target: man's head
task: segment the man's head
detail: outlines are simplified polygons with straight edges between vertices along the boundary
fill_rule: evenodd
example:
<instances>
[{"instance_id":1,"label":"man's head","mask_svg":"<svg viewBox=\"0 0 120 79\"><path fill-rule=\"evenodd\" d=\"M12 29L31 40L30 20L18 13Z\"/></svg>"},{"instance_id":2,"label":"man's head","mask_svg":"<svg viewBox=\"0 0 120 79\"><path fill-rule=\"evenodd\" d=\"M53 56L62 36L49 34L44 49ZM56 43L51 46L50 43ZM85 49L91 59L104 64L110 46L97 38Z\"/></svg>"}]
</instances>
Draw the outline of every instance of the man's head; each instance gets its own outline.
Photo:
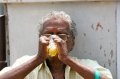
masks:
<instances>
[{"instance_id":1,"label":"man's head","mask_svg":"<svg viewBox=\"0 0 120 79\"><path fill-rule=\"evenodd\" d=\"M41 36L42 31L44 27L43 27L45 22L53 18L57 18L60 19L60 18L66 21L67 22L68 22L70 28L71 36L74 37L77 35L76 25L71 19L69 15L62 11L53 11L47 14L47 15L42 18L38 26L39 37L40 36Z\"/></svg>"},{"instance_id":2,"label":"man's head","mask_svg":"<svg viewBox=\"0 0 120 79\"><path fill-rule=\"evenodd\" d=\"M40 27L39 30L39 36L44 35L48 35L46 36L53 35L57 35L58 36L65 41L66 41L68 51L70 52L74 46L74 39L77 33L75 26L75 24L71 19L69 15L62 11L58 12L59 11L54 11L50 13L49 13L44 17L43 18L40 23L39 26Z\"/></svg>"}]
</instances>

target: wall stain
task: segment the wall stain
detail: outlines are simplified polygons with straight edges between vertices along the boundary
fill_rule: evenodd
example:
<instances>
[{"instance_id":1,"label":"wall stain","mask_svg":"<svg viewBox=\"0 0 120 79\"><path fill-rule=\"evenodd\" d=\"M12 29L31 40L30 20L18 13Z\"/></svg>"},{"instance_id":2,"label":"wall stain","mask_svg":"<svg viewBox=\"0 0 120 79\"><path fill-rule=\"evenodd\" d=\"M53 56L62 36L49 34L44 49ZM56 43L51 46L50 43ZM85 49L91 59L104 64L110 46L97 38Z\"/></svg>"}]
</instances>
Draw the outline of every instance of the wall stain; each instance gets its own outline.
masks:
<instances>
[{"instance_id":1,"label":"wall stain","mask_svg":"<svg viewBox=\"0 0 120 79\"><path fill-rule=\"evenodd\" d=\"M10 55L10 50L7 50L7 54Z\"/></svg>"},{"instance_id":2,"label":"wall stain","mask_svg":"<svg viewBox=\"0 0 120 79\"><path fill-rule=\"evenodd\" d=\"M109 66L111 66L111 62L113 55L113 50L111 50L109 56L108 60Z\"/></svg>"},{"instance_id":3,"label":"wall stain","mask_svg":"<svg viewBox=\"0 0 120 79\"><path fill-rule=\"evenodd\" d=\"M100 45L100 51L102 49L102 45Z\"/></svg>"},{"instance_id":4,"label":"wall stain","mask_svg":"<svg viewBox=\"0 0 120 79\"><path fill-rule=\"evenodd\" d=\"M113 55L113 51L112 49L110 53L111 58L112 60Z\"/></svg>"},{"instance_id":5,"label":"wall stain","mask_svg":"<svg viewBox=\"0 0 120 79\"><path fill-rule=\"evenodd\" d=\"M106 53L104 51L104 55L106 58Z\"/></svg>"},{"instance_id":6,"label":"wall stain","mask_svg":"<svg viewBox=\"0 0 120 79\"><path fill-rule=\"evenodd\" d=\"M91 27L94 31L93 23Z\"/></svg>"},{"instance_id":7,"label":"wall stain","mask_svg":"<svg viewBox=\"0 0 120 79\"><path fill-rule=\"evenodd\" d=\"M104 64L105 69L106 67L106 65Z\"/></svg>"},{"instance_id":8,"label":"wall stain","mask_svg":"<svg viewBox=\"0 0 120 79\"><path fill-rule=\"evenodd\" d=\"M96 27L96 31L99 29L103 29L102 25L100 23L99 21Z\"/></svg>"},{"instance_id":9,"label":"wall stain","mask_svg":"<svg viewBox=\"0 0 120 79\"><path fill-rule=\"evenodd\" d=\"M109 28L108 31L109 32L110 32Z\"/></svg>"},{"instance_id":10,"label":"wall stain","mask_svg":"<svg viewBox=\"0 0 120 79\"><path fill-rule=\"evenodd\" d=\"M110 67L111 65L111 60L108 59L108 63Z\"/></svg>"},{"instance_id":11,"label":"wall stain","mask_svg":"<svg viewBox=\"0 0 120 79\"><path fill-rule=\"evenodd\" d=\"M84 35L85 36L86 36L85 32Z\"/></svg>"},{"instance_id":12,"label":"wall stain","mask_svg":"<svg viewBox=\"0 0 120 79\"><path fill-rule=\"evenodd\" d=\"M90 54L91 56L91 53Z\"/></svg>"}]
</instances>

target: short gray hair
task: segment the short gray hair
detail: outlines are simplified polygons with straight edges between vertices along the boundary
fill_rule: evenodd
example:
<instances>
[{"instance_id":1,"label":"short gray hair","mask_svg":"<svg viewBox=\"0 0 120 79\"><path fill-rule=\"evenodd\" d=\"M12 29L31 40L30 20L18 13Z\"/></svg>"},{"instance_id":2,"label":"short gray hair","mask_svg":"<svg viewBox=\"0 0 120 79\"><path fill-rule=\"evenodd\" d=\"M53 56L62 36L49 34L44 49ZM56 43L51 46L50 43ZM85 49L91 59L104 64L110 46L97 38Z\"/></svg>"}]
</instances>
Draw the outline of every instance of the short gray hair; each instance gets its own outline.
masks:
<instances>
[{"instance_id":1,"label":"short gray hair","mask_svg":"<svg viewBox=\"0 0 120 79\"><path fill-rule=\"evenodd\" d=\"M74 38L77 34L76 25L71 19L69 15L62 11L53 11L47 14L47 15L42 18L37 27L38 27L38 32L39 36L40 36L43 29L43 26L45 22L55 17L57 18L61 18L65 20L69 23L71 34Z\"/></svg>"}]
</instances>

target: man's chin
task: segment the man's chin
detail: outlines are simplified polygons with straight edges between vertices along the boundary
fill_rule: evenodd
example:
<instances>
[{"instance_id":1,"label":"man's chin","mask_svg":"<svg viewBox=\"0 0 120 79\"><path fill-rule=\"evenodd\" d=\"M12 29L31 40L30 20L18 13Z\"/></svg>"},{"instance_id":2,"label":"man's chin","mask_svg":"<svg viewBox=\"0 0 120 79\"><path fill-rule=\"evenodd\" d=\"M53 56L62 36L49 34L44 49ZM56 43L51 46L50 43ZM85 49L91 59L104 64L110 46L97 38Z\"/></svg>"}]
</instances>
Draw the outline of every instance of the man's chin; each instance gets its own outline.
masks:
<instances>
[{"instance_id":1,"label":"man's chin","mask_svg":"<svg viewBox=\"0 0 120 79\"><path fill-rule=\"evenodd\" d=\"M48 56L48 59L58 59L58 55L54 55L56 56Z\"/></svg>"}]
</instances>

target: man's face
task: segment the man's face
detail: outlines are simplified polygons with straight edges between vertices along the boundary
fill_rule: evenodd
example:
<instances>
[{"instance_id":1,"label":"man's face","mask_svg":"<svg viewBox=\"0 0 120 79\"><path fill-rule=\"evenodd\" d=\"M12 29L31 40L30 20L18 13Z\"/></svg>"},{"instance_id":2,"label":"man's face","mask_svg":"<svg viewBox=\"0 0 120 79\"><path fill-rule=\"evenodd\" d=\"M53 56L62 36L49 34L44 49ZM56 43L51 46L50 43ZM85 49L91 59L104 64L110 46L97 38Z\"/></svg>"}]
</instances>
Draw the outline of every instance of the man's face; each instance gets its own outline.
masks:
<instances>
[{"instance_id":1,"label":"man's face","mask_svg":"<svg viewBox=\"0 0 120 79\"><path fill-rule=\"evenodd\" d=\"M59 18L60 19L53 18L49 20L44 23L43 28L42 35L47 34L53 34L57 35L62 34L68 35L69 37L68 36L66 42L68 51L69 53L72 49L74 45L74 38L72 38L72 36L70 34L70 30L69 23L64 20Z\"/></svg>"}]
</instances>

